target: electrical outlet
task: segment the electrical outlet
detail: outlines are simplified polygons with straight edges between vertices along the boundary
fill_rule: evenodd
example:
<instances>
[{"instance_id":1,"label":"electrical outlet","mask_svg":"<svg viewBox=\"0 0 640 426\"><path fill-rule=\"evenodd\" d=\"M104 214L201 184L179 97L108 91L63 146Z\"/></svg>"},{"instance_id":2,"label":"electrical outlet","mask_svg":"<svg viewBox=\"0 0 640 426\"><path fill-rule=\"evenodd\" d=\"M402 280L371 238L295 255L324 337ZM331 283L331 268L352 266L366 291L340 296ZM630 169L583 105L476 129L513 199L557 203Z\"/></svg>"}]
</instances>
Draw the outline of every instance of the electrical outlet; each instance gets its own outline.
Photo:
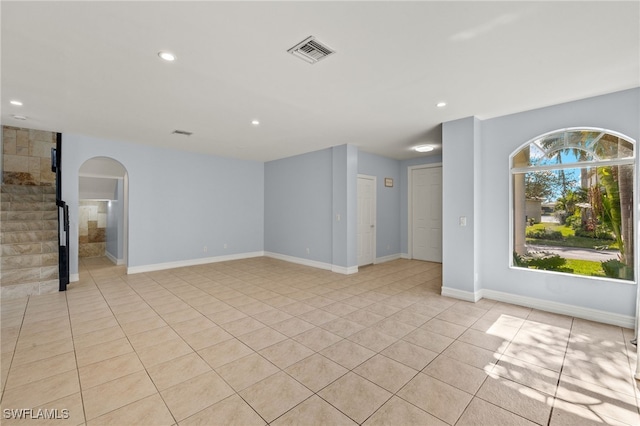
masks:
<instances>
[{"instance_id":1,"label":"electrical outlet","mask_svg":"<svg viewBox=\"0 0 640 426\"><path fill-rule=\"evenodd\" d=\"M207 252L208 251L208 247L206 246L203 247L203 252Z\"/></svg>"},{"instance_id":2,"label":"electrical outlet","mask_svg":"<svg viewBox=\"0 0 640 426\"><path fill-rule=\"evenodd\" d=\"M308 248L306 248L306 254L310 254L310 249Z\"/></svg>"},{"instance_id":3,"label":"electrical outlet","mask_svg":"<svg viewBox=\"0 0 640 426\"><path fill-rule=\"evenodd\" d=\"M228 247L226 243L224 245L224 249L228 249L226 248Z\"/></svg>"}]
</instances>

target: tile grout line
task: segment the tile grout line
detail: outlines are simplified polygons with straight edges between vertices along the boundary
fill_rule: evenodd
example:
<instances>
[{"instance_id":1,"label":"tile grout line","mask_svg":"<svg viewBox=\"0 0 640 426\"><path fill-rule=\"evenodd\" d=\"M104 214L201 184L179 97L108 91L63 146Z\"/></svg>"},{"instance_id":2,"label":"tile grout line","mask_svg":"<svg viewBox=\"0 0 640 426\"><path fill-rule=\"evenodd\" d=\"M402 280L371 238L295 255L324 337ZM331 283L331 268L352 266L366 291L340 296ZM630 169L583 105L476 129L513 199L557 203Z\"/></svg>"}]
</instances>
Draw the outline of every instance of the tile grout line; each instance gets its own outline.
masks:
<instances>
[{"instance_id":1,"label":"tile grout line","mask_svg":"<svg viewBox=\"0 0 640 426\"><path fill-rule=\"evenodd\" d=\"M122 325L113 311L112 308L95 278L92 273L90 273L98 290L99 291L121 330L122 330L129 345L130 345L143 368L147 377L153 385L167 410L174 420L174 424L179 424L173 412L169 408L164 398L158 389L156 384L150 376L146 366L140 359L137 351L131 343L129 336L122 328ZM148 396L131 402L101 415L106 415L112 412L128 406L148 397ZM120 281L127 285L133 291L141 297L139 293L127 282L118 277ZM152 310L153 308L145 301ZM132 375L137 373L131 373ZM152 279L152 281L156 281Z\"/></svg>"},{"instance_id":2,"label":"tile grout line","mask_svg":"<svg viewBox=\"0 0 640 426\"><path fill-rule=\"evenodd\" d=\"M0 398L0 403L4 402L4 399L6 395L6 388L13 363L14 358L17 351L17 347L23 327L27 309L29 303L31 299L31 295L28 295L27 298L22 315L22 319L20 322L18 334L12 353L11 358L9 362L9 368L7 371L7 378L6 378L2 388L2 394Z\"/></svg>"},{"instance_id":3,"label":"tile grout line","mask_svg":"<svg viewBox=\"0 0 640 426\"><path fill-rule=\"evenodd\" d=\"M558 398L557 396L559 388L560 383L565 365L567 357L567 353L573 332L574 322L573 316L571 320L571 325L569 329L569 335L566 343L562 362L555 387L555 391L553 395L553 404L550 411L547 423L549 426L553 417L554 410L556 409L555 404Z\"/></svg>"},{"instance_id":4,"label":"tile grout line","mask_svg":"<svg viewBox=\"0 0 640 426\"><path fill-rule=\"evenodd\" d=\"M69 306L68 294L65 290L65 295L64 295L67 307L68 316L69 322L69 328L71 333L71 337L73 350L74 358L76 369L76 374L78 382L79 392L80 396L80 400L82 405L84 424L88 422L84 400L84 397L82 387L82 383L80 379L80 374L79 372L80 368L78 364L77 354L75 344L75 340L73 332L73 326L71 320L71 310Z\"/></svg>"}]
</instances>

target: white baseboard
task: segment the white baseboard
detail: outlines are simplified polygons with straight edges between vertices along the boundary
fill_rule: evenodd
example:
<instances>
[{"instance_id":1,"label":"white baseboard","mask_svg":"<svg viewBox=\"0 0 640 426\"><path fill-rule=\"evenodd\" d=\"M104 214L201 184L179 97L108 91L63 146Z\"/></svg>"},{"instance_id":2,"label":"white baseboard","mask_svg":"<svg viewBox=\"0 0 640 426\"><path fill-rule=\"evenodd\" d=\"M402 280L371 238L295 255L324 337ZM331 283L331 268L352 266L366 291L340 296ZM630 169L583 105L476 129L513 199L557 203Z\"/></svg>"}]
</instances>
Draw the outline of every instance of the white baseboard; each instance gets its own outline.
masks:
<instances>
[{"instance_id":1,"label":"white baseboard","mask_svg":"<svg viewBox=\"0 0 640 426\"><path fill-rule=\"evenodd\" d=\"M320 262L302 258L286 255L278 253L265 251L264 256L293 263L331 271L334 266L328 263Z\"/></svg>"},{"instance_id":2,"label":"white baseboard","mask_svg":"<svg viewBox=\"0 0 640 426\"><path fill-rule=\"evenodd\" d=\"M117 258L107 251L105 251L105 257L107 257L113 264L117 265Z\"/></svg>"},{"instance_id":3,"label":"white baseboard","mask_svg":"<svg viewBox=\"0 0 640 426\"><path fill-rule=\"evenodd\" d=\"M358 272L358 266L349 267L345 267L334 265L332 265L332 269L331 267L332 272L348 275L353 274Z\"/></svg>"},{"instance_id":4,"label":"white baseboard","mask_svg":"<svg viewBox=\"0 0 640 426\"><path fill-rule=\"evenodd\" d=\"M358 266L349 267L345 267L317 261L272 252L264 252L264 256L293 263L316 268L330 271L342 274L352 274L358 272Z\"/></svg>"},{"instance_id":5,"label":"white baseboard","mask_svg":"<svg viewBox=\"0 0 640 426\"><path fill-rule=\"evenodd\" d=\"M487 289L482 289L476 292L470 292L446 287L442 287L441 295L471 302L476 302L483 298L532 308L540 310L584 319L628 328L635 328L635 318L631 316L618 314L614 313L557 302L523 296Z\"/></svg>"},{"instance_id":6,"label":"white baseboard","mask_svg":"<svg viewBox=\"0 0 640 426\"><path fill-rule=\"evenodd\" d=\"M124 259L118 259L110 253L107 251L105 251L105 256L113 263L118 266L124 265Z\"/></svg>"},{"instance_id":7,"label":"white baseboard","mask_svg":"<svg viewBox=\"0 0 640 426\"><path fill-rule=\"evenodd\" d=\"M443 286L441 290L441 295L467 301L474 303L478 301L482 298L482 292L470 292L452 288L446 287Z\"/></svg>"},{"instance_id":8,"label":"white baseboard","mask_svg":"<svg viewBox=\"0 0 640 426\"><path fill-rule=\"evenodd\" d=\"M135 266L127 268L127 274L132 274L157 271L190 266L194 266L212 263L234 260L244 259L264 256L264 252L260 251L256 252L242 253L237 254L213 257L195 259L147 265Z\"/></svg>"},{"instance_id":9,"label":"white baseboard","mask_svg":"<svg viewBox=\"0 0 640 426\"><path fill-rule=\"evenodd\" d=\"M395 260L402 258L402 254L397 253L397 254L390 255L376 258L374 261L374 264L378 264L387 262Z\"/></svg>"},{"instance_id":10,"label":"white baseboard","mask_svg":"<svg viewBox=\"0 0 640 426\"><path fill-rule=\"evenodd\" d=\"M75 273L77 274L70 274L70 282L78 282L80 280L79 275L79 273Z\"/></svg>"},{"instance_id":11,"label":"white baseboard","mask_svg":"<svg viewBox=\"0 0 640 426\"><path fill-rule=\"evenodd\" d=\"M612 313L604 311L540 299L523 296L487 289L483 289L478 292L480 296L489 299L537 309L544 311L571 316L584 319L628 328L635 328L635 318L631 316Z\"/></svg>"},{"instance_id":12,"label":"white baseboard","mask_svg":"<svg viewBox=\"0 0 640 426\"><path fill-rule=\"evenodd\" d=\"M409 254L407 253L401 253L400 256L400 258L405 259L410 259Z\"/></svg>"}]
</instances>

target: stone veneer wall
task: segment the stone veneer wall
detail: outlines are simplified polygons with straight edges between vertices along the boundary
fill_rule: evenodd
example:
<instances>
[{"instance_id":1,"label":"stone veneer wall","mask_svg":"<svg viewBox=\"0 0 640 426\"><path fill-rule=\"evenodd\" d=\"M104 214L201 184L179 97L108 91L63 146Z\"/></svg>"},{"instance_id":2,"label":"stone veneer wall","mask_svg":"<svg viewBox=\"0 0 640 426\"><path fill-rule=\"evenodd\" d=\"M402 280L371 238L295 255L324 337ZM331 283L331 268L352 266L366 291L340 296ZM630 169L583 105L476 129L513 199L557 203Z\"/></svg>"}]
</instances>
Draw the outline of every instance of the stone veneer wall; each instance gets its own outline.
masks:
<instances>
[{"instance_id":1,"label":"stone veneer wall","mask_svg":"<svg viewBox=\"0 0 640 426\"><path fill-rule=\"evenodd\" d=\"M12 185L45 186L55 186L55 175L51 170L51 148L55 148L56 142L56 133L45 131L3 126L3 184Z\"/></svg>"},{"instance_id":2,"label":"stone veneer wall","mask_svg":"<svg viewBox=\"0 0 640 426\"><path fill-rule=\"evenodd\" d=\"M105 256L106 248L107 201L93 201L81 200L79 208L79 257L98 257Z\"/></svg>"},{"instance_id":3,"label":"stone veneer wall","mask_svg":"<svg viewBox=\"0 0 640 426\"><path fill-rule=\"evenodd\" d=\"M55 148L56 134L51 132L4 126L2 130L3 152L3 180L0 190L1 199L0 208L0 294L1 298L13 298L58 291L58 271L57 212L55 190L55 175L51 170L51 148Z\"/></svg>"}]
</instances>

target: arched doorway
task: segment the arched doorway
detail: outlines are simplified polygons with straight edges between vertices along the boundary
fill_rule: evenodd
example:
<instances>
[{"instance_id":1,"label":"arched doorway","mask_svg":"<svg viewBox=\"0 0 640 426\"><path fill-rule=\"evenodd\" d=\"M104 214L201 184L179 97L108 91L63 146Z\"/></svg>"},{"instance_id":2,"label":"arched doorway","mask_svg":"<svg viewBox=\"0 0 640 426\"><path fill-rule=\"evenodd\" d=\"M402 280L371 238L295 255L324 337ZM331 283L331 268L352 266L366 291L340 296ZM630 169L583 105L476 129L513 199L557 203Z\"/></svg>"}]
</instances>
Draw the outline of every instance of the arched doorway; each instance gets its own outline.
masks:
<instances>
[{"instance_id":1,"label":"arched doorway","mask_svg":"<svg viewBox=\"0 0 640 426\"><path fill-rule=\"evenodd\" d=\"M107 258L117 265L128 265L128 174L126 168L118 161L108 157L94 157L84 162L79 169L78 224L78 258Z\"/></svg>"}]
</instances>

